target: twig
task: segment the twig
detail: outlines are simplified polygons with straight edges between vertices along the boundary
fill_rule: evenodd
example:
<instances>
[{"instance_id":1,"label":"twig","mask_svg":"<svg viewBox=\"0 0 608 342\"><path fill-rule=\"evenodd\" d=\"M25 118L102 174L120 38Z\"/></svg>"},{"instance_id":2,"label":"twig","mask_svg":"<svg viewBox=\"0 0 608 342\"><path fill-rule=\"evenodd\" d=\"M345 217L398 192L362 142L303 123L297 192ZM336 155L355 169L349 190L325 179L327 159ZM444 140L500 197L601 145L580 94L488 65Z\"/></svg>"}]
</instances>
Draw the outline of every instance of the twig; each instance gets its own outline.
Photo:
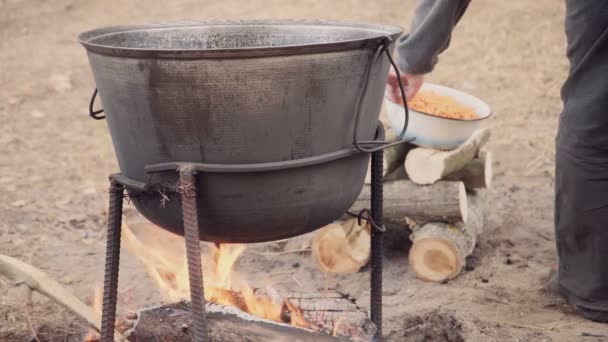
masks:
<instances>
[{"instance_id":1,"label":"twig","mask_svg":"<svg viewBox=\"0 0 608 342\"><path fill-rule=\"evenodd\" d=\"M299 287L302 287L302 285L299 280L294 276L296 275L292 275L292 279L297 283Z\"/></svg>"},{"instance_id":2,"label":"twig","mask_svg":"<svg viewBox=\"0 0 608 342\"><path fill-rule=\"evenodd\" d=\"M536 326L521 324L513 322L505 321L491 320L487 320L490 322L501 324L509 325L517 327L532 329L537 330L549 330L549 328L538 326Z\"/></svg>"},{"instance_id":3,"label":"twig","mask_svg":"<svg viewBox=\"0 0 608 342\"><path fill-rule=\"evenodd\" d=\"M560 325L555 325L559 322L556 322L542 323L543 326L539 325L527 325L508 321L488 320L491 322L525 328L539 330L552 330L562 328L576 324L580 323L582 321L579 321L571 322Z\"/></svg>"},{"instance_id":4,"label":"twig","mask_svg":"<svg viewBox=\"0 0 608 342\"><path fill-rule=\"evenodd\" d=\"M547 241L552 241L552 238L541 232L536 232L535 234L540 237Z\"/></svg>"},{"instance_id":5,"label":"twig","mask_svg":"<svg viewBox=\"0 0 608 342\"><path fill-rule=\"evenodd\" d=\"M25 308L27 321L31 332L33 335L33 336L37 342L41 342L39 339L35 330L32 323L29 308L30 303L25 303L24 308Z\"/></svg>"},{"instance_id":6,"label":"twig","mask_svg":"<svg viewBox=\"0 0 608 342\"><path fill-rule=\"evenodd\" d=\"M596 337L600 338L604 337L608 337L608 335L603 334L599 334L586 332L582 332L581 335L581 336L586 337Z\"/></svg>"},{"instance_id":7,"label":"twig","mask_svg":"<svg viewBox=\"0 0 608 342\"><path fill-rule=\"evenodd\" d=\"M480 290L486 292L487 294L483 297L487 300L493 301L499 303L506 305L511 305L511 304L507 299L503 299L499 297L493 292L487 289L481 288L479 288Z\"/></svg>"},{"instance_id":8,"label":"twig","mask_svg":"<svg viewBox=\"0 0 608 342\"><path fill-rule=\"evenodd\" d=\"M275 272L265 275L268 277L272 277L276 276L285 275L293 274L295 272L291 271L277 271L279 272Z\"/></svg>"},{"instance_id":9,"label":"twig","mask_svg":"<svg viewBox=\"0 0 608 342\"><path fill-rule=\"evenodd\" d=\"M574 325L583 322L581 321L573 321L575 322L571 322L559 325L555 325L550 328L551 330L556 329L558 329Z\"/></svg>"},{"instance_id":10,"label":"twig","mask_svg":"<svg viewBox=\"0 0 608 342\"><path fill-rule=\"evenodd\" d=\"M507 305L511 305L511 303L505 300L500 299L496 297L497 298L493 298L489 296L485 296L484 298L489 301L492 301L500 304Z\"/></svg>"},{"instance_id":11,"label":"twig","mask_svg":"<svg viewBox=\"0 0 608 342\"><path fill-rule=\"evenodd\" d=\"M262 256L273 256L296 253L301 253L310 252L312 248L301 248L303 249L298 249L288 250L276 252L265 252L253 251L249 251L249 253Z\"/></svg>"}]
</instances>

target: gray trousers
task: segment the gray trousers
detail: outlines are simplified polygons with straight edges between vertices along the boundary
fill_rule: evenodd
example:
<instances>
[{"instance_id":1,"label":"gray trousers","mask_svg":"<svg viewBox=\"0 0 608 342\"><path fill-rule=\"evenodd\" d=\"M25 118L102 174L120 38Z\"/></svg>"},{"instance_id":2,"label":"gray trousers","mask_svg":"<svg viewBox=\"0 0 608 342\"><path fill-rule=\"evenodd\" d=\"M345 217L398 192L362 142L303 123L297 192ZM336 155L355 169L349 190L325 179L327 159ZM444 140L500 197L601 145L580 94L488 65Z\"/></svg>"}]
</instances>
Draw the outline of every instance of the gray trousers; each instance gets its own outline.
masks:
<instances>
[{"instance_id":1,"label":"gray trousers","mask_svg":"<svg viewBox=\"0 0 608 342\"><path fill-rule=\"evenodd\" d=\"M556 241L559 258L559 274L558 279L560 291L581 314L593 320L608 321L608 0L567 0L566 31L568 46L567 54L570 62L569 76L562 89L563 111L560 117L559 131L557 136L555 218Z\"/></svg>"}]
</instances>

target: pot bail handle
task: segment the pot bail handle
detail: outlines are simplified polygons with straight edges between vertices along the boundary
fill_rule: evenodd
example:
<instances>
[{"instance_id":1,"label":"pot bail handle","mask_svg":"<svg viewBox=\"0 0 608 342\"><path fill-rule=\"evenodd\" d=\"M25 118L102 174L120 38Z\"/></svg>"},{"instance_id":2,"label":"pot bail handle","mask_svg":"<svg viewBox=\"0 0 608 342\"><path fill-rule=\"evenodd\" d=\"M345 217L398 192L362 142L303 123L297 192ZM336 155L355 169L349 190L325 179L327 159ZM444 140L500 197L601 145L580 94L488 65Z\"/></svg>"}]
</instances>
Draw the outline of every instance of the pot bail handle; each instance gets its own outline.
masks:
<instances>
[{"instance_id":1,"label":"pot bail handle","mask_svg":"<svg viewBox=\"0 0 608 342\"><path fill-rule=\"evenodd\" d=\"M104 109L94 110L94 104L98 93L98 89L96 88L95 88L90 100L89 107L89 113L90 117L96 120L102 120L106 118L106 116L104 115L98 115L104 112Z\"/></svg>"},{"instance_id":2,"label":"pot bail handle","mask_svg":"<svg viewBox=\"0 0 608 342\"><path fill-rule=\"evenodd\" d=\"M365 82L362 91L356 110L355 127L353 135L353 143L358 151L367 153L371 153L386 149L387 148L415 140L415 138L407 139L403 139L407 130L409 122L409 111L404 87L399 69L389 50L389 47L393 40L388 36L384 38L384 39L375 54L369 69L367 71ZM359 141L358 134L364 94L366 95L369 82L371 68L379 56L383 52L385 53L392 67L395 71L403 103L404 111L404 125L400 134L395 140L391 141L378 140L370 141ZM367 147L362 145L380 145L373 147Z\"/></svg>"}]
</instances>

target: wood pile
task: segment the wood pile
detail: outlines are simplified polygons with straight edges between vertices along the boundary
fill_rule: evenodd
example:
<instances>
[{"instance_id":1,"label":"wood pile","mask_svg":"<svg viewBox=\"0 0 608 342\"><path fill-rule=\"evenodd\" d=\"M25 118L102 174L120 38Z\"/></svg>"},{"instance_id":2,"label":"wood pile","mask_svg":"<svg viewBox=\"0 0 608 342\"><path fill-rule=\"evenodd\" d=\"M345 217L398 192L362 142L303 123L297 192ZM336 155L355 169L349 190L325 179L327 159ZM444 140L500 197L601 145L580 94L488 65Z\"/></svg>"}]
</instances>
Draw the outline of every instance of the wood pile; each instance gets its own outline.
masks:
<instances>
[{"instance_id":1,"label":"wood pile","mask_svg":"<svg viewBox=\"0 0 608 342\"><path fill-rule=\"evenodd\" d=\"M413 243L409 253L410 266L418 278L426 281L441 282L456 277L465 266L465 260L473 251L484 224L484 217L479 207L479 194L492 185L492 154L484 148L490 137L490 130L482 129L476 132L456 150L442 151L408 145L388 149L384 155L384 222L411 230L410 238ZM351 219L334 223L318 232L312 245L338 246L343 245L351 246L350 250L359 252L356 258L360 264L351 263L349 268L332 266L340 264L333 251L339 250L341 254L348 254L349 249L339 248L313 251L323 271L331 273L343 273L356 272L367 263L368 258L360 253L365 250L363 246L353 246L353 240L360 244L367 243L368 239L348 240L347 236L354 234L364 229L354 227ZM368 171L366 183L358 199L351 208L350 212L357 212L370 206L370 180ZM334 259L330 267L321 261ZM347 231L347 234L336 234L335 231ZM351 260L354 256L348 256L343 258Z\"/></svg>"}]
</instances>

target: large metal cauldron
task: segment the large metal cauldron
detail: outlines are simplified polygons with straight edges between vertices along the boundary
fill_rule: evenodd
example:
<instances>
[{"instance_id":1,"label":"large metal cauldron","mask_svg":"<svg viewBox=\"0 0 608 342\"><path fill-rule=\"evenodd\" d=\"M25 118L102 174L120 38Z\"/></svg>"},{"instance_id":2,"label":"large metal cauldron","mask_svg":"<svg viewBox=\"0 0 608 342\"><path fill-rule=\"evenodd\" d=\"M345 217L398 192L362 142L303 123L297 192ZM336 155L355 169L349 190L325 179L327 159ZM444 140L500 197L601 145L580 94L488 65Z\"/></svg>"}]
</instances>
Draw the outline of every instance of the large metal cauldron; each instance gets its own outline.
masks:
<instances>
[{"instance_id":1,"label":"large metal cauldron","mask_svg":"<svg viewBox=\"0 0 608 342\"><path fill-rule=\"evenodd\" d=\"M200 239L217 242L255 242L281 239L312 231L340 217L356 199L362 187L369 159L369 153L353 153L353 135L357 110L361 113L358 135L363 140L373 141L390 62L378 54L379 47L389 36L392 41L402 33L398 27L352 23L308 21L232 21L110 27L82 33L79 38L87 50L122 175L152 186L145 192L128 189L134 204L143 215L159 226L178 234L183 234L182 212L179 195L173 190L178 178L177 172L146 173L145 166L152 164L170 162L192 162L218 165L214 172L198 173ZM294 163L298 167L252 168L245 173L239 164Z\"/></svg>"}]
</instances>

